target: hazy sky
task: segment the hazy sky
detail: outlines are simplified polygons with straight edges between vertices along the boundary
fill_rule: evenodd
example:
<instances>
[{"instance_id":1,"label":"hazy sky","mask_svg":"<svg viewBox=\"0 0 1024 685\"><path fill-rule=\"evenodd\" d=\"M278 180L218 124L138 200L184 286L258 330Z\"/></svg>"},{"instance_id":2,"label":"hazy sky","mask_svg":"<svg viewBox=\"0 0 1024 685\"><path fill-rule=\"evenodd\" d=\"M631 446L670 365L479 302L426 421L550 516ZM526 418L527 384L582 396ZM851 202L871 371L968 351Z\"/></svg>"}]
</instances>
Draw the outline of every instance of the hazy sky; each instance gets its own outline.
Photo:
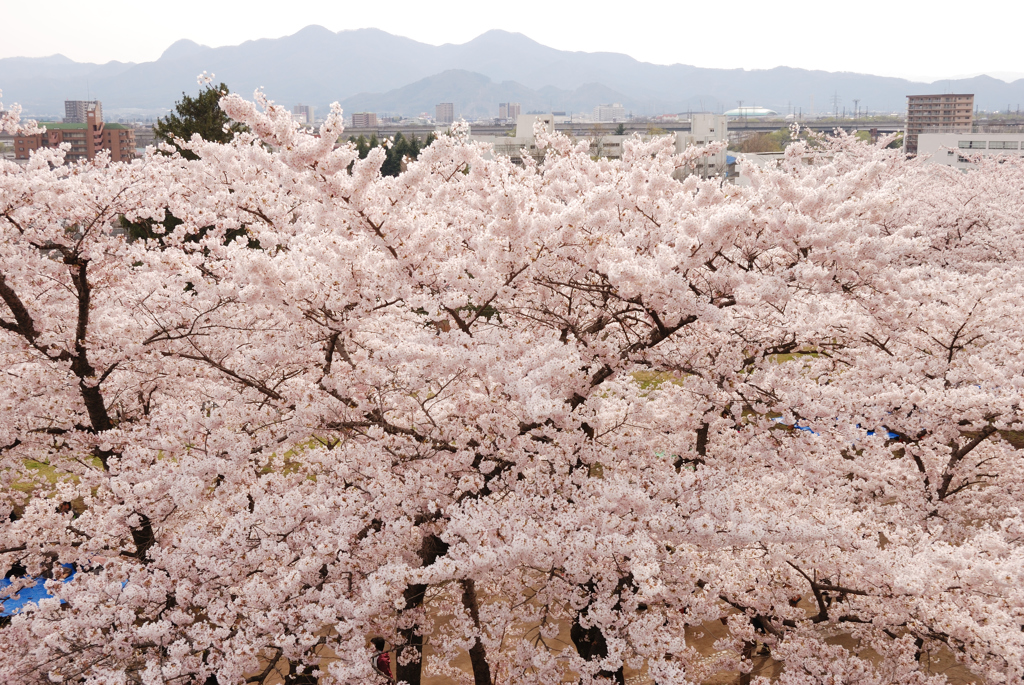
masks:
<instances>
[{"instance_id":1,"label":"hazy sky","mask_svg":"<svg viewBox=\"0 0 1024 685\"><path fill-rule=\"evenodd\" d=\"M1016 36L1024 27L1024 2L1007 0L969 20L966 11L945 12L937 1L864 0L851 3L776 3L752 0L649 0L645 2L555 2L551 0L410 2L269 1L178 0L171 2L49 0L44 4L11 0L0 11L0 57L64 55L78 61L154 61L173 42L184 37L209 46L233 45L252 39L284 36L315 23L334 31L370 26L432 44L462 43L492 28L520 32L548 46L566 50L623 52L643 61L729 68L769 68L780 65L835 71L850 71L931 80L986 73L998 76L1024 76L1024 53Z\"/></svg>"}]
</instances>

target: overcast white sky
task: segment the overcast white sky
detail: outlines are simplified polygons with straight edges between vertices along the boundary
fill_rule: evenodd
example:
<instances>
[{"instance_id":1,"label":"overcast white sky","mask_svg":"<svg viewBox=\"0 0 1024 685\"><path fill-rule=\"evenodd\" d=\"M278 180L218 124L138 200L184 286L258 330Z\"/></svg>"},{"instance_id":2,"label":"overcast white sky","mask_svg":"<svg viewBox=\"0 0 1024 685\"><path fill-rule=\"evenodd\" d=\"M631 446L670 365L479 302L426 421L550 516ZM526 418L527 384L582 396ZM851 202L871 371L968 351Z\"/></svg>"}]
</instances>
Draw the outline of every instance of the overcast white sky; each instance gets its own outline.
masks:
<instances>
[{"instance_id":1,"label":"overcast white sky","mask_svg":"<svg viewBox=\"0 0 1024 685\"><path fill-rule=\"evenodd\" d=\"M965 26L965 11L947 12L935 1L865 0L848 3L775 3L764 0L649 0L645 2L554 2L550 0L519 0L503 3L480 0L353 2L303 0L296 2L257 0L177 0L173 2L50 0L42 6L27 1L3 0L0 16L0 57L63 54L77 61L155 61L170 44L184 37L209 46L235 45L246 40L287 35L314 23L335 31L370 26L432 44L462 43L492 28L520 32L545 45L566 50L623 52L643 61L727 68L770 68L779 65L835 71L849 71L930 80L986 73L997 76L1024 76L1024 53L1015 37L1024 27L1024 2L1005 0L979 15L980 33ZM1014 27L1005 35L998 27Z\"/></svg>"}]
</instances>

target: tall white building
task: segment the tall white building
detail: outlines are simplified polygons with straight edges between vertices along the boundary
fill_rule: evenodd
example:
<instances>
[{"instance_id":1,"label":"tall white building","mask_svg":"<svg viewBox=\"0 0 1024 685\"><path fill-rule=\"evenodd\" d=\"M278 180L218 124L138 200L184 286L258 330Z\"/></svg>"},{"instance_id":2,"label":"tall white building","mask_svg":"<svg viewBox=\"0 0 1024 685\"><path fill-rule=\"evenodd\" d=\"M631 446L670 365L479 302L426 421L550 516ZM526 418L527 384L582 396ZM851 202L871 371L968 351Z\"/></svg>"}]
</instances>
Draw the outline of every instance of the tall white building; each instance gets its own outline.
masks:
<instances>
[{"instance_id":1,"label":"tall white building","mask_svg":"<svg viewBox=\"0 0 1024 685\"><path fill-rule=\"evenodd\" d=\"M611 122L626 121L626 115L625 109L622 104L618 103L612 104L604 104L596 106L593 111L593 121L598 122Z\"/></svg>"}]
</instances>

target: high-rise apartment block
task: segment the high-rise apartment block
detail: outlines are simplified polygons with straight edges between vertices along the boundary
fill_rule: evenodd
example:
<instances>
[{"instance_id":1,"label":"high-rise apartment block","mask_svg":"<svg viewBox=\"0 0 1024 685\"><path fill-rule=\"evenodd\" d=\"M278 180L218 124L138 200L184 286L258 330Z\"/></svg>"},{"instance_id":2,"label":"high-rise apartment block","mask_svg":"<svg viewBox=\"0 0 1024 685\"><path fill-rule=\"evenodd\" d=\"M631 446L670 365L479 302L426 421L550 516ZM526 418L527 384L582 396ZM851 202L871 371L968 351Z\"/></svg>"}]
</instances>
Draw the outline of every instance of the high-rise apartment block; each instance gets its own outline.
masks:
<instances>
[{"instance_id":1,"label":"high-rise apartment block","mask_svg":"<svg viewBox=\"0 0 1024 685\"><path fill-rule=\"evenodd\" d=\"M513 120L517 119L521 112L521 108L520 103L499 103L499 113L498 118L504 120Z\"/></svg>"},{"instance_id":2,"label":"high-rise apartment block","mask_svg":"<svg viewBox=\"0 0 1024 685\"><path fill-rule=\"evenodd\" d=\"M455 119L454 114L454 107L453 103L438 103L435 108L435 121L440 124L449 124L453 123Z\"/></svg>"},{"instance_id":3,"label":"high-rise apartment block","mask_svg":"<svg viewBox=\"0 0 1024 685\"><path fill-rule=\"evenodd\" d=\"M41 122L41 126L46 128L45 132L28 136L20 135L15 138L15 160L28 160L32 151L42 148L54 148L66 142L70 147L66 154L66 159L71 162L87 159L92 159L103 150L108 150L112 161L129 161L134 158L136 145L134 131L120 124L107 124L102 119L102 108L99 102L86 102L84 122ZM77 104L73 110L66 107L66 114L77 115ZM68 101L65 103L79 103L83 101Z\"/></svg>"},{"instance_id":4,"label":"high-rise apartment block","mask_svg":"<svg viewBox=\"0 0 1024 685\"><path fill-rule=\"evenodd\" d=\"M89 111L94 110L99 113L98 118L102 121L102 106L100 101L91 101L65 100L65 115L63 121L65 123L73 123L82 124L86 123L87 115Z\"/></svg>"},{"instance_id":5,"label":"high-rise apartment block","mask_svg":"<svg viewBox=\"0 0 1024 685\"><path fill-rule=\"evenodd\" d=\"M596 106L593 111L593 120L596 122L610 122L625 121L626 117L625 109L621 103L614 103L612 104L605 104Z\"/></svg>"},{"instance_id":6,"label":"high-rise apartment block","mask_svg":"<svg viewBox=\"0 0 1024 685\"><path fill-rule=\"evenodd\" d=\"M352 114L352 124L353 128L376 128L378 125L378 121L377 114L373 112L360 112Z\"/></svg>"},{"instance_id":7,"label":"high-rise apartment block","mask_svg":"<svg viewBox=\"0 0 1024 685\"><path fill-rule=\"evenodd\" d=\"M973 121L974 94L945 94L943 95L914 95L908 96L905 139L905 153L917 155L918 150L918 136L922 133L971 133Z\"/></svg>"},{"instance_id":8,"label":"high-rise apartment block","mask_svg":"<svg viewBox=\"0 0 1024 685\"><path fill-rule=\"evenodd\" d=\"M300 104L298 104L293 107L293 116L295 120L302 124L312 124L314 121L314 107Z\"/></svg>"}]
</instances>

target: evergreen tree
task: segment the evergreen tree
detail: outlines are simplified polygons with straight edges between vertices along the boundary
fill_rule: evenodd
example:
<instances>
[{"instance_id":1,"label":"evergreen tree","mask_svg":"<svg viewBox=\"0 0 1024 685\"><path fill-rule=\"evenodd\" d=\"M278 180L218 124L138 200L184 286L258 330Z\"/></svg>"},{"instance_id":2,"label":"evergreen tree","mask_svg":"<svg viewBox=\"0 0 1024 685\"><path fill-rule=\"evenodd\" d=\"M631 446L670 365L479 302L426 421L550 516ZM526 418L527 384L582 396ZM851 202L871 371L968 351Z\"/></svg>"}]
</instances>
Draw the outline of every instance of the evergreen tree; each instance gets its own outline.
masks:
<instances>
[{"instance_id":1,"label":"evergreen tree","mask_svg":"<svg viewBox=\"0 0 1024 685\"><path fill-rule=\"evenodd\" d=\"M386 176L398 176L403 169L403 161L407 158L413 161L417 158L421 150L429 146L436 138L432 131L423 143L413 134L407 139L399 131L385 150L386 158L381 167L381 175ZM375 134L371 134L370 140L366 139L363 134L358 137L350 136L348 141L355 144L360 159L365 159L371 150L382 145Z\"/></svg>"},{"instance_id":2,"label":"evergreen tree","mask_svg":"<svg viewBox=\"0 0 1024 685\"><path fill-rule=\"evenodd\" d=\"M390 146L386 148L386 158L381 168L381 174L385 176L398 176L401 171L403 157L410 152L409 143L399 131L395 136Z\"/></svg>"},{"instance_id":3,"label":"evergreen tree","mask_svg":"<svg viewBox=\"0 0 1024 685\"><path fill-rule=\"evenodd\" d=\"M244 131L244 126L231 121L219 104L220 99L229 93L226 84L222 83L217 86L209 84L195 98L183 93L182 100L176 103L174 111L158 121L154 128L157 140L173 145L186 159L194 160L198 157L194 153L177 145L175 139L189 140L193 133L198 133L204 140L225 143L230 142L236 132Z\"/></svg>"}]
</instances>

